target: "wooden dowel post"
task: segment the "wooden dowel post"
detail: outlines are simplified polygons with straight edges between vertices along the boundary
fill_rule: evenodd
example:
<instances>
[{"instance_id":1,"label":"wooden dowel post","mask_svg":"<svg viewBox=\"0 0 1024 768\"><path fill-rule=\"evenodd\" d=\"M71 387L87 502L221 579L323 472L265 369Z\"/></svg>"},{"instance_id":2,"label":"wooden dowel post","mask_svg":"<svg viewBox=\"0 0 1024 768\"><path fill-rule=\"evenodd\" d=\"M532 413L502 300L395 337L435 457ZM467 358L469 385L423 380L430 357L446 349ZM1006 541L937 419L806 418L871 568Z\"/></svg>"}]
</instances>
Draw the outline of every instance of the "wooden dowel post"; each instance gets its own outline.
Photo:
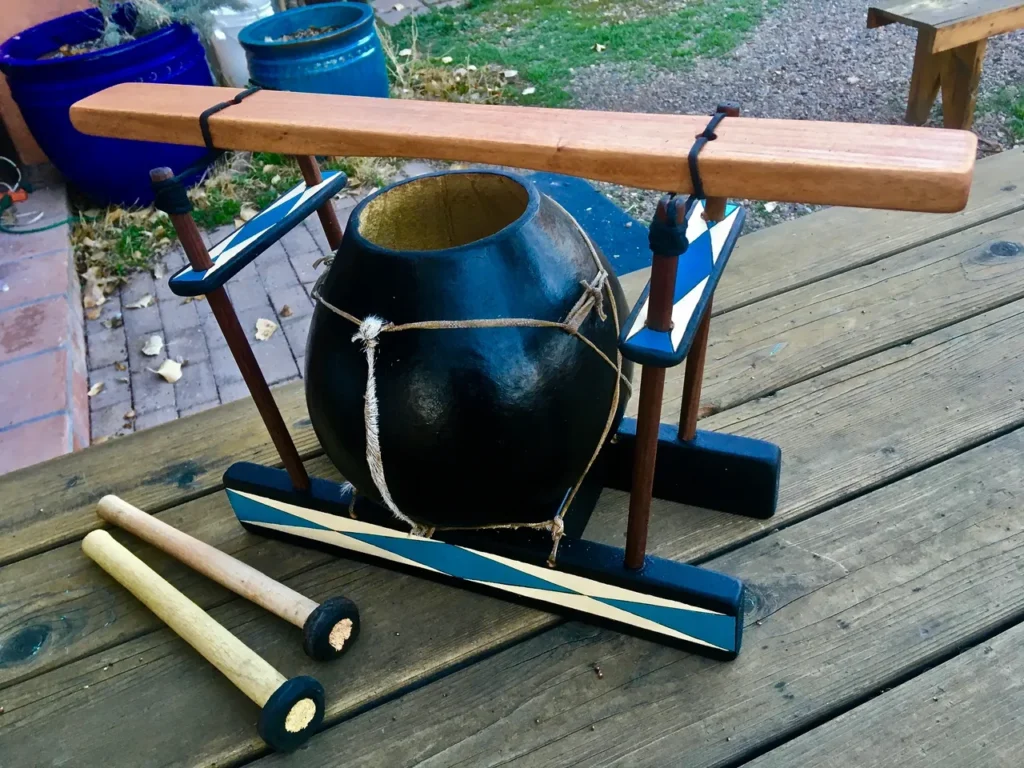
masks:
<instances>
[{"instance_id":1,"label":"wooden dowel post","mask_svg":"<svg viewBox=\"0 0 1024 768\"><path fill-rule=\"evenodd\" d=\"M625 567L636 570L643 567L645 557L657 451L665 376L665 369L646 365L642 368L625 553ZM666 332L672 330L672 311L678 261L678 256L654 254L653 258L646 325L653 330ZM659 202L655 215L659 221L666 223L670 212L669 197L665 196ZM676 225L685 225L685 205L674 206Z\"/></svg>"},{"instance_id":2,"label":"wooden dowel post","mask_svg":"<svg viewBox=\"0 0 1024 768\"><path fill-rule=\"evenodd\" d=\"M709 299L685 361L684 384L678 434L680 439L686 441L693 440L696 435L700 406L700 399L713 301ZM703 217L709 224L720 221L724 218L727 199L720 197L710 197L705 202ZM724 113L731 117L739 117L739 107L731 105L719 105L717 111Z\"/></svg>"},{"instance_id":3,"label":"wooden dowel post","mask_svg":"<svg viewBox=\"0 0 1024 768\"><path fill-rule=\"evenodd\" d=\"M334 252L340 247L343 232L330 199L316 210L329 245ZM322 182L322 177L320 169L315 157L308 155L295 155L307 187L312 187Z\"/></svg>"},{"instance_id":4,"label":"wooden dowel post","mask_svg":"<svg viewBox=\"0 0 1024 768\"><path fill-rule=\"evenodd\" d=\"M293 749L312 735L323 716L324 700L322 687L313 678L301 677L289 680L117 541L105 529L88 533L82 544L84 553L133 594L176 633L226 676L230 681L261 708L260 734L272 746L279 749Z\"/></svg>"},{"instance_id":5,"label":"wooden dowel post","mask_svg":"<svg viewBox=\"0 0 1024 768\"><path fill-rule=\"evenodd\" d=\"M296 490L305 491L310 487L309 478L285 423L234 310L226 290L222 287L207 294L207 299L235 360L292 482ZM196 270L206 270L214 265L192 217L187 213L169 215L190 264ZM164 181L173 177L172 171L165 167L152 170L150 176L152 181Z\"/></svg>"},{"instance_id":6,"label":"wooden dowel post","mask_svg":"<svg viewBox=\"0 0 1024 768\"><path fill-rule=\"evenodd\" d=\"M359 615L355 604L345 598L336 597L319 604L244 563L144 512L114 495L106 495L97 504L98 515L104 520L128 531L242 597L251 601L288 622L304 630L307 654L319 660L335 658L348 649L359 632Z\"/></svg>"}]
</instances>

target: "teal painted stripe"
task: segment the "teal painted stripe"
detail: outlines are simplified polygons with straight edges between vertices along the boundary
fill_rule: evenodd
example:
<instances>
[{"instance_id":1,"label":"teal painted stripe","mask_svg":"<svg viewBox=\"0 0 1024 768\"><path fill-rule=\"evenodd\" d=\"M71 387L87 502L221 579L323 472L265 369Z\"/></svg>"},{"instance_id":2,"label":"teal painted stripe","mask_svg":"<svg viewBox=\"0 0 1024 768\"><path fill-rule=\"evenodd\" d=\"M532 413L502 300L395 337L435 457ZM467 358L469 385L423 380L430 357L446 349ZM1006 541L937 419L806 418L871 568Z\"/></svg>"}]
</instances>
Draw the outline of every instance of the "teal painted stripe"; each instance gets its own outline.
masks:
<instances>
[{"instance_id":1,"label":"teal painted stripe","mask_svg":"<svg viewBox=\"0 0 1024 768\"><path fill-rule=\"evenodd\" d=\"M593 598L661 625L729 651L736 651L736 631L737 617L689 610L682 608L673 608L629 601L604 598Z\"/></svg>"},{"instance_id":2,"label":"teal painted stripe","mask_svg":"<svg viewBox=\"0 0 1024 768\"><path fill-rule=\"evenodd\" d=\"M537 577L455 545L414 538L399 538L363 533L345 533L350 537L360 540L451 576L464 579L571 594L580 594L575 591Z\"/></svg>"},{"instance_id":3,"label":"teal painted stripe","mask_svg":"<svg viewBox=\"0 0 1024 768\"><path fill-rule=\"evenodd\" d=\"M229 501L238 519L242 522L284 525L321 530L333 530L327 527L278 509L265 503L257 501L228 488L227 490Z\"/></svg>"}]
</instances>

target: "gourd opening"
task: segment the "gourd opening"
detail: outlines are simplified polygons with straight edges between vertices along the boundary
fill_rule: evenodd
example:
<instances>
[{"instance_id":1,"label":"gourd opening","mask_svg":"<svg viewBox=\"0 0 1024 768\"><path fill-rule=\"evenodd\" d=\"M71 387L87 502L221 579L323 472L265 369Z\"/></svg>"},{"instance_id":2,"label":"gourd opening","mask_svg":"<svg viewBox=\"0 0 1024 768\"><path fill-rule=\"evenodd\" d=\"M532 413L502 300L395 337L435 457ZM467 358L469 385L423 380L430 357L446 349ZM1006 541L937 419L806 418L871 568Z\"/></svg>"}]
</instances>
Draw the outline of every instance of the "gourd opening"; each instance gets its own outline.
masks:
<instances>
[{"instance_id":1,"label":"gourd opening","mask_svg":"<svg viewBox=\"0 0 1024 768\"><path fill-rule=\"evenodd\" d=\"M359 216L358 229L361 236L376 246L393 250L418 251L436 251L470 244L495 234L516 221L527 211L530 199L528 190L512 177L497 173L472 172L468 173L447 173L420 177L383 191L369 201Z\"/></svg>"}]
</instances>

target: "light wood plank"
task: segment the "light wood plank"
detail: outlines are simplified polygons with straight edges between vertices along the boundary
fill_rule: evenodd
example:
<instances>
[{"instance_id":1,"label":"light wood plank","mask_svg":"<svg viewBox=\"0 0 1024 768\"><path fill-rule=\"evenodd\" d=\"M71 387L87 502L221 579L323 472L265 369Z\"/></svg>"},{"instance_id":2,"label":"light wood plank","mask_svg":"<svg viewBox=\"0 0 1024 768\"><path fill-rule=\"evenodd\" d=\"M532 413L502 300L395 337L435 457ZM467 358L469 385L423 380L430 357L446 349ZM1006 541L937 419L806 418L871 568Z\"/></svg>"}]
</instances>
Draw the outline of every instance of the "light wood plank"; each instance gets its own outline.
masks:
<instances>
[{"instance_id":1,"label":"light wood plank","mask_svg":"<svg viewBox=\"0 0 1024 768\"><path fill-rule=\"evenodd\" d=\"M715 294L715 315L720 314L759 300L893 255L1009 213L1024 209L1024 159L1024 146L978 161L967 209L952 215L831 208L743 236L738 242ZM623 286L629 295L637 297L649 278L649 268L631 273L623 278Z\"/></svg>"},{"instance_id":2,"label":"light wood plank","mask_svg":"<svg viewBox=\"0 0 1024 768\"><path fill-rule=\"evenodd\" d=\"M99 587L96 566L83 556L77 541L0 568L0 594L5 595L0 614L0 689L40 673L155 630L161 626L154 616L124 590ZM154 514L159 519L229 554L276 580L287 578L334 559L328 555L246 534L236 521L222 492L203 496ZM113 535L201 607L208 610L230 601L234 595L166 554L115 527ZM309 471L320 477L339 479L338 473L324 456L308 462ZM349 563L346 572L357 573L360 565Z\"/></svg>"},{"instance_id":3,"label":"light wood plank","mask_svg":"<svg viewBox=\"0 0 1024 768\"><path fill-rule=\"evenodd\" d=\"M899 766L903 768L1001 768L1019 764L1024 746L1024 626L1019 625L828 723L747 764L746 768L791 768L796 765L827 768Z\"/></svg>"},{"instance_id":4,"label":"light wood plank","mask_svg":"<svg viewBox=\"0 0 1024 768\"><path fill-rule=\"evenodd\" d=\"M709 412L721 411L809 377L1024 296L1024 211L977 226L943 239L727 313L712 322L701 402ZM666 372L664 421L677 420L683 388L683 365ZM636 397L628 404L629 414L636 414Z\"/></svg>"},{"instance_id":5,"label":"light wood plank","mask_svg":"<svg viewBox=\"0 0 1024 768\"><path fill-rule=\"evenodd\" d=\"M279 458L250 398L204 413L68 455L0 477L0 565L76 539L100 525L92 506L104 495L111 492L148 511L158 511L221 486L222 473L235 461L246 460L279 465ZM308 420L301 383L275 390L275 397L300 451L304 456L320 449Z\"/></svg>"},{"instance_id":6,"label":"light wood plank","mask_svg":"<svg viewBox=\"0 0 1024 768\"><path fill-rule=\"evenodd\" d=\"M318 735L299 756L274 756L257 763L261 768L290 765L311 768L334 766L340 753L348 766L552 766L557 765L704 766L733 764L767 741L782 738L947 653L1024 616L1024 522L1016 500L1024 491L1024 434L1018 431L720 558L711 565L749 580L753 594L744 652L734 663L711 662L654 644L571 622ZM864 727L858 733L883 754L877 731ZM864 765L848 752L838 751L833 765ZM822 766L823 760L779 760L772 765Z\"/></svg>"},{"instance_id":7,"label":"light wood plank","mask_svg":"<svg viewBox=\"0 0 1024 768\"><path fill-rule=\"evenodd\" d=\"M872 28L892 23L901 23L921 29L936 30L932 50L937 53L1024 27L1024 3L1019 0L908 0L869 6L867 27Z\"/></svg>"},{"instance_id":8,"label":"light wood plank","mask_svg":"<svg viewBox=\"0 0 1024 768\"><path fill-rule=\"evenodd\" d=\"M763 434L781 442L786 457L780 513L774 521L753 521L662 503L655 504L651 535L656 553L678 559L700 558L758 535L767 527L798 519L972 446L989 434L1012 428L1024 421L1019 384L1020 366L1005 353L1024 339L1024 304L1001 309L805 383L793 391L713 417L735 431ZM51 670L2 691L7 713L0 721L0 749L48 763L66 759L71 749L85 765L102 753L105 765L132 764L133 754L110 755L109 744L127 741L145 745L166 764L212 764L252 756L259 747L251 729L252 711L224 682L202 670L202 662L160 631L118 645L118 630L97 621L88 628L97 640L76 639L40 649L40 663ZM282 671L315 673L329 690L329 716L337 717L556 623L556 617L366 566L354 574L346 562L336 560L287 579L290 586L318 601L341 588L360 603L366 635L338 664L311 666L300 650L293 628L249 606L228 601L211 613ZM113 608L112 587L98 573L74 598L76 606L99 605L112 625L125 617L135 633L156 622L140 617L142 608ZM588 530L588 537L622 544L626 495L607 492ZM761 605L783 602L783 586L801 580L799 568L781 569L774 561L765 566L783 580L777 589L753 588ZM218 493L190 506L189 515L230 517L225 497ZM216 542L246 559L253 556L249 545ZM48 590L44 577L58 566L39 567L42 577L34 582L36 591ZM44 621L64 614L51 598ZM19 592L18 601L30 605L36 600L28 589ZM20 626L35 623L30 610L18 616ZM898 504L880 507L895 510L893 525L904 519ZM191 534L199 519L178 521ZM160 712L159 718L132 717L136 712ZM31 580L33 571L26 565L18 578ZM56 551L32 559L58 561ZM748 643L748 656L756 656L757 640ZM833 522L823 529L839 531L843 526ZM48 739L41 735L42 722L48 723ZM861 549L860 533L849 538ZM749 571L756 586L762 577Z\"/></svg>"},{"instance_id":9,"label":"light wood plank","mask_svg":"<svg viewBox=\"0 0 1024 768\"><path fill-rule=\"evenodd\" d=\"M0 477L0 565L75 540L98 525L92 507L105 493L114 493L152 513L221 487L221 473L235 460L279 461L249 399L208 412ZM1024 149L1016 149L979 162L968 208L960 214L941 216L930 214L831 209L741 238L716 295L716 309L724 312L892 255L1011 212L1024 209L1024 186L1013 181L1024 176ZM301 382L274 390L276 398L303 456L318 454L320 450L307 418ZM634 299L647 283L648 269L628 275L622 284ZM830 244L823 258L822 243ZM710 327L717 334L717 321Z\"/></svg>"},{"instance_id":10,"label":"light wood plank","mask_svg":"<svg viewBox=\"0 0 1024 768\"><path fill-rule=\"evenodd\" d=\"M227 149L274 151L298 155L322 154L413 157L493 163L556 172L651 189L684 192L691 191L687 159L693 139L707 124L707 116L656 115L449 103L265 91L211 117L209 124L215 146ZM701 172L707 195L945 213L960 210L966 205L975 156L976 137L971 133L901 126L737 118L728 118L717 128L718 139L701 151ZM198 117L204 110L235 95L235 89L152 84L125 83L89 96L71 107L71 121L83 133L202 146Z\"/></svg>"},{"instance_id":11,"label":"light wood plank","mask_svg":"<svg viewBox=\"0 0 1024 768\"><path fill-rule=\"evenodd\" d=\"M704 424L780 442L784 450L784 497L794 504L816 483L813 467L824 443L828 448L821 457L829 464L841 460L830 433L810 432L817 443L807 443L800 410L815 402L810 393L903 359L906 352L899 349L877 360L868 353L911 339L933 328L1024 295L1024 247L1017 257L995 257L984 244L1010 235L1024 239L1023 212L973 228L925 248L922 255L911 251L836 278L795 291L725 315L714 327L723 334L712 346L707 392L727 409L763 393L813 376L819 370L835 369L835 380L812 379L806 387L795 387L707 420ZM8 593L17 609L5 617L13 624L30 621L68 589L77 595L89 581L89 567L64 547L45 558L29 558L0 571L0 593ZM22 679L69 660L132 637L141 627L134 617L95 628L89 618L107 615L97 606L81 612L74 631L53 624L52 632L68 639L21 663L0 668L0 685ZM714 548L727 546L759 529L747 522L695 509L688 520L708 528L704 541ZM863 429L851 446L855 452L841 455L842 466L858 467L856 450L866 441L889 441L892 425L888 419ZM203 499L171 510L178 520L206 519L220 502ZM663 514L671 521L669 529L651 536L680 536L674 505L655 501L655 532ZM221 548L241 547L233 522L226 519L223 526L203 534L227 537L217 543ZM620 514L621 494L612 494L597 516L608 513L608 529L619 531L610 521ZM310 465L313 475L338 477L328 461L319 458ZM908 455L903 452L878 468L884 478L897 470ZM915 341L914 351L949 340L946 334ZM260 567L276 578L279 568L292 567L261 560ZM83 510L83 525L99 526L94 509ZM793 315L807 322L795 335L787 336ZM763 355L783 338L788 346L772 358ZM868 403L894 396L883 389L872 390ZM868 358L853 368L840 368L843 361ZM793 475L793 466L811 462L812 468ZM935 412L936 427L941 431L946 412ZM689 556L703 556L714 549L687 550ZM678 401L671 402L666 411L671 415L678 411ZM912 436L914 422L898 423ZM804 512L830 500L818 497ZM206 592L192 598L205 607ZM826 490L838 480L834 476L824 483ZM857 481L857 471L850 468L850 480ZM829 422L830 430L848 428ZM208 593L222 601L222 591ZM80 562L75 570L66 564Z\"/></svg>"}]
</instances>

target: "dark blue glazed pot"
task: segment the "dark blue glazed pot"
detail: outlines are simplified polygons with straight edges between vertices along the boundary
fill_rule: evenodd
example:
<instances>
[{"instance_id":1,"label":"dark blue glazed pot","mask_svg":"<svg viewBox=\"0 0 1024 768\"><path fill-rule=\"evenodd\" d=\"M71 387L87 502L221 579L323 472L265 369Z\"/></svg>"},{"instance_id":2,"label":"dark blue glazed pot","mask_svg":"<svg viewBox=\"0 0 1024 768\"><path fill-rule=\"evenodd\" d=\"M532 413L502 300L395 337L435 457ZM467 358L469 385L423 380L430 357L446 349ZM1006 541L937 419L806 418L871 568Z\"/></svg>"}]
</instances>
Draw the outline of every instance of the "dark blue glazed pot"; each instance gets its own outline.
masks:
<instances>
[{"instance_id":1,"label":"dark blue glazed pot","mask_svg":"<svg viewBox=\"0 0 1024 768\"><path fill-rule=\"evenodd\" d=\"M413 330L380 334L374 355L382 464L387 487L400 512L418 524L446 526L550 521L588 464L608 421L616 380L615 370L583 342L557 328L520 327ZM373 315L395 325L422 321L525 318L563 322L598 271L591 248L572 218L524 178L503 172L465 171L427 175L395 184L365 199L352 211L342 244L319 290L325 301L359 319ZM312 320L307 349L306 396L313 427L328 456L361 494L382 501L367 464L364 404L368 364L362 343L351 340L358 326L318 304ZM579 330L614 362L618 334L605 290L605 320L592 310ZM610 266L598 251L622 320L626 315L625 298ZM609 435L614 435L626 403L624 387Z\"/></svg>"}]
</instances>

